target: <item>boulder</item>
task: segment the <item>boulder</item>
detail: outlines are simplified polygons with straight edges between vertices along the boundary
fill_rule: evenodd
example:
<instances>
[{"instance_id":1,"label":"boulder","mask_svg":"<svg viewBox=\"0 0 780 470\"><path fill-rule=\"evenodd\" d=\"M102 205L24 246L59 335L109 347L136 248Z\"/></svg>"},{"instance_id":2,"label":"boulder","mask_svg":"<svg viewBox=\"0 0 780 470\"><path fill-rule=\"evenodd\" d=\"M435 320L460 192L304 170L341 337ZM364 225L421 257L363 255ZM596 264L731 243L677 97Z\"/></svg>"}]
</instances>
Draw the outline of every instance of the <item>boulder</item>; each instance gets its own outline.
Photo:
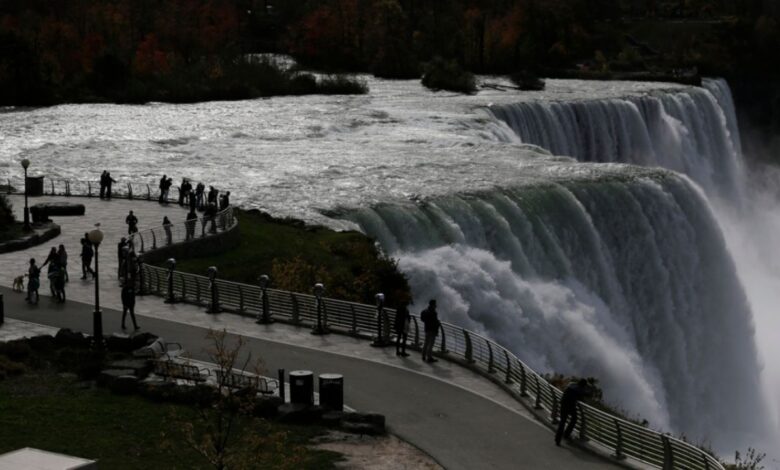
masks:
<instances>
[{"instance_id":1,"label":"boulder","mask_svg":"<svg viewBox=\"0 0 780 470\"><path fill-rule=\"evenodd\" d=\"M48 221L48 216L83 216L85 213L85 207L83 204L79 204L68 202L51 202L47 203L41 203L35 204L30 207L30 212L33 222L36 223L44 222Z\"/></svg>"},{"instance_id":2,"label":"boulder","mask_svg":"<svg viewBox=\"0 0 780 470\"><path fill-rule=\"evenodd\" d=\"M80 332L73 332L72 330L65 328L58 331L55 337L55 341L58 347L85 348L89 347L89 340Z\"/></svg>"},{"instance_id":3,"label":"boulder","mask_svg":"<svg viewBox=\"0 0 780 470\"><path fill-rule=\"evenodd\" d=\"M285 403L277 407L278 415L278 421L283 423L294 424L302 424L307 425L319 423L323 414L323 409L318 406L312 406L304 404Z\"/></svg>"},{"instance_id":4,"label":"boulder","mask_svg":"<svg viewBox=\"0 0 780 470\"><path fill-rule=\"evenodd\" d=\"M130 336L126 334L120 333L114 333L109 337L107 338L106 343L107 349L112 352L119 352L128 353L133 350L133 344Z\"/></svg>"},{"instance_id":5,"label":"boulder","mask_svg":"<svg viewBox=\"0 0 780 470\"><path fill-rule=\"evenodd\" d=\"M122 375L113 379L109 384L109 389L113 392L119 394L131 394L135 392L138 386L138 378L134 375Z\"/></svg>"},{"instance_id":6,"label":"boulder","mask_svg":"<svg viewBox=\"0 0 780 470\"><path fill-rule=\"evenodd\" d=\"M97 378L98 385L111 387L114 382L121 376L133 375L133 370L129 369L105 369L101 370Z\"/></svg>"},{"instance_id":7,"label":"boulder","mask_svg":"<svg viewBox=\"0 0 780 470\"><path fill-rule=\"evenodd\" d=\"M124 360L119 360L109 363L109 367L112 369L128 369L133 371L133 375L140 379L146 378L150 373L153 367L152 362L148 360L140 359L122 359Z\"/></svg>"},{"instance_id":8,"label":"boulder","mask_svg":"<svg viewBox=\"0 0 780 470\"><path fill-rule=\"evenodd\" d=\"M52 335L40 335L28 338L28 343L31 349L38 352L49 352L53 351L57 347L55 339Z\"/></svg>"},{"instance_id":9,"label":"boulder","mask_svg":"<svg viewBox=\"0 0 780 470\"><path fill-rule=\"evenodd\" d=\"M132 351L148 345L155 341L158 337L158 336L148 332L141 333L136 333L129 335L132 343Z\"/></svg>"}]
</instances>

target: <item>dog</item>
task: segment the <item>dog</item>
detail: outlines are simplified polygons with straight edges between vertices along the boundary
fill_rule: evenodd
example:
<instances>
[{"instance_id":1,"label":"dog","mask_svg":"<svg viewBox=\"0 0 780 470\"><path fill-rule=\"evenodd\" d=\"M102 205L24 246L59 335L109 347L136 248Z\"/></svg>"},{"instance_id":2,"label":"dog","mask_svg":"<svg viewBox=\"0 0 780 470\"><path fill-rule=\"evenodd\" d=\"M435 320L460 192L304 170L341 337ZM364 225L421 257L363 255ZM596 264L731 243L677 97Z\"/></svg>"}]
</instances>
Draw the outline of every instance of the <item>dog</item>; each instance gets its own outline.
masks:
<instances>
[{"instance_id":1,"label":"dog","mask_svg":"<svg viewBox=\"0 0 780 470\"><path fill-rule=\"evenodd\" d=\"M24 290L24 277L27 275L23 275L15 278L13 284L13 291L16 292L23 292Z\"/></svg>"}]
</instances>

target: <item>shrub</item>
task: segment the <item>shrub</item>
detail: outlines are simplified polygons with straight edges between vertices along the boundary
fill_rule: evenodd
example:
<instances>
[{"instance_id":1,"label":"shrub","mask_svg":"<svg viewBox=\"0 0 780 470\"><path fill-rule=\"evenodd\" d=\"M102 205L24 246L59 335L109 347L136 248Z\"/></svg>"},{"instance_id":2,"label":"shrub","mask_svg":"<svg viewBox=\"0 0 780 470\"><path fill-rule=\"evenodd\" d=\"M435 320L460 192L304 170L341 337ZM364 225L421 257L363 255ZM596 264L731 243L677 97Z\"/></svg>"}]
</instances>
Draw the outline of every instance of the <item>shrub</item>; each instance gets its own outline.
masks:
<instances>
[{"instance_id":1,"label":"shrub","mask_svg":"<svg viewBox=\"0 0 780 470\"><path fill-rule=\"evenodd\" d=\"M520 71L510 75L510 79L520 90L529 91L540 91L545 89L545 81L539 78L533 74L527 71Z\"/></svg>"},{"instance_id":2,"label":"shrub","mask_svg":"<svg viewBox=\"0 0 780 470\"><path fill-rule=\"evenodd\" d=\"M0 227L4 227L11 224L15 222L15 220L11 204L5 196L5 195L0 194Z\"/></svg>"},{"instance_id":3,"label":"shrub","mask_svg":"<svg viewBox=\"0 0 780 470\"><path fill-rule=\"evenodd\" d=\"M22 374L24 372L25 368L23 364L14 361L3 355L0 355L0 380L13 376Z\"/></svg>"},{"instance_id":4,"label":"shrub","mask_svg":"<svg viewBox=\"0 0 780 470\"><path fill-rule=\"evenodd\" d=\"M323 94L366 94L368 91L368 86L364 81L343 75L330 75L320 79L317 88L317 92Z\"/></svg>"},{"instance_id":5,"label":"shrub","mask_svg":"<svg viewBox=\"0 0 780 470\"><path fill-rule=\"evenodd\" d=\"M476 92L476 81L474 75L469 72L462 69L458 63L454 60L445 60L439 57L437 57L425 65L422 80L422 84L426 87L433 90L446 90L469 94Z\"/></svg>"}]
</instances>

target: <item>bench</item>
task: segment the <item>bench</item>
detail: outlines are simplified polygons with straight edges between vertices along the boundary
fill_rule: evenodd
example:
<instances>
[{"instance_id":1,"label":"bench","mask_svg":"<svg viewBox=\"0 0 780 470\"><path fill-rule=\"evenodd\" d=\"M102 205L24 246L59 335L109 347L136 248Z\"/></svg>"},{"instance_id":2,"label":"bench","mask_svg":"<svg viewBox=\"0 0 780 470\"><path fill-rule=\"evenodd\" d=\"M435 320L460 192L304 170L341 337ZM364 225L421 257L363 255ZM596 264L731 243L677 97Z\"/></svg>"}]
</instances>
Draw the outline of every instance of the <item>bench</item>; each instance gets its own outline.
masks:
<instances>
[{"instance_id":1,"label":"bench","mask_svg":"<svg viewBox=\"0 0 780 470\"><path fill-rule=\"evenodd\" d=\"M274 394L279 387L278 381L254 375L247 375L240 373L231 371L227 375L221 370L216 371L218 383L223 384L229 388L242 389L251 389L265 395L269 395Z\"/></svg>"},{"instance_id":2,"label":"bench","mask_svg":"<svg viewBox=\"0 0 780 470\"><path fill-rule=\"evenodd\" d=\"M49 203L43 203L35 204L30 207L30 214L34 223L38 223L47 222L49 216L83 216L85 213L85 207L83 204L79 204L66 202L51 202Z\"/></svg>"},{"instance_id":3,"label":"bench","mask_svg":"<svg viewBox=\"0 0 780 470\"><path fill-rule=\"evenodd\" d=\"M200 369L194 365L177 362L170 360L159 360L154 362L154 373L167 379L181 379L196 382L205 382L210 374L209 369Z\"/></svg>"}]
</instances>

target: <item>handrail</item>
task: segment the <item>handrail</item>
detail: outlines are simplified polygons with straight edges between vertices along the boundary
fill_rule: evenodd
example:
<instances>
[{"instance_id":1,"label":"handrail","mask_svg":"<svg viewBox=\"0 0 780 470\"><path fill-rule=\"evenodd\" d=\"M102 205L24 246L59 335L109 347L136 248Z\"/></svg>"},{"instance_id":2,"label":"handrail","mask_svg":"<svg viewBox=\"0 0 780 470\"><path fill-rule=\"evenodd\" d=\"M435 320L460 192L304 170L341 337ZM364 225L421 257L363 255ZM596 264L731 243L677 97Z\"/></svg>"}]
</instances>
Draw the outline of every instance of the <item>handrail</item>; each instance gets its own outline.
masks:
<instances>
[{"instance_id":1,"label":"handrail","mask_svg":"<svg viewBox=\"0 0 780 470\"><path fill-rule=\"evenodd\" d=\"M213 217L203 216L189 221L174 223L167 226L163 225L130 234L127 239L131 248L140 254L174 244L196 240L231 229L237 224L233 206L228 207L216 213Z\"/></svg>"},{"instance_id":2,"label":"handrail","mask_svg":"<svg viewBox=\"0 0 780 470\"><path fill-rule=\"evenodd\" d=\"M273 320L296 325L315 327L317 323L317 296L239 283L176 271L169 278L167 269L142 263L140 291L144 293L167 296L170 282L175 299L207 307L212 311L225 311L261 319L263 312L263 293L267 296L268 312ZM436 353L472 369L503 387L516 399L530 408L549 426L554 426L558 421L557 410L563 393L529 367L503 346L476 333L444 321L435 344ZM581 402L576 435L580 441L590 441L609 451L615 459L621 460L627 457L658 468L679 468L709 470L723 470L721 463L711 455L688 443L617 417ZM321 298L326 327L335 332L363 338L371 338L377 335L378 307L329 298ZM413 334L414 342L413 347L419 347L419 316L412 315ZM395 310L384 308L386 326L395 316Z\"/></svg>"}]
</instances>

